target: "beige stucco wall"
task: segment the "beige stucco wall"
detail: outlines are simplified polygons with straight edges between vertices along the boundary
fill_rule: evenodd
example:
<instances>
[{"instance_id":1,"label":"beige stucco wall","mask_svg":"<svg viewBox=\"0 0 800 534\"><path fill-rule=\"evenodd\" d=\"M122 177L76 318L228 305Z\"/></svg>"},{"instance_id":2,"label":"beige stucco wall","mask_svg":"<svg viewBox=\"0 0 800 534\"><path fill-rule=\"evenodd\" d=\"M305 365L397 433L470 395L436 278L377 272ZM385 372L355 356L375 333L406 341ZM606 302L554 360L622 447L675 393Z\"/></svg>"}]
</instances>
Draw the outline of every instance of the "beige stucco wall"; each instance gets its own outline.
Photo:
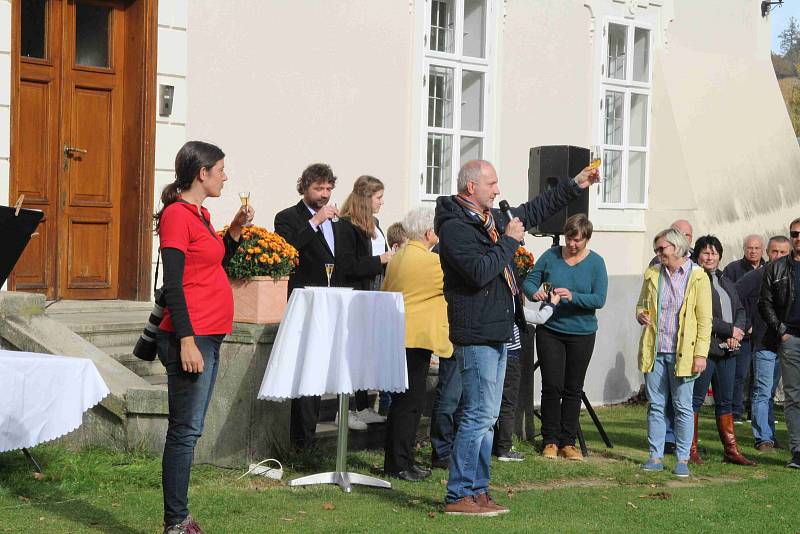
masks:
<instances>
[{"instance_id":1,"label":"beige stucco wall","mask_svg":"<svg viewBox=\"0 0 800 534\"><path fill-rule=\"evenodd\" d=\"M682 214L694 222L696 236L711 232L719 236L726 250L723 263L741 255L741 238L750 233L786 233L788 220L800 215L800 152L771 65L769 53L769 21L760 16L758 6L745 0L675 0L675 19L669 26L667 47L657 54L654 86L653 153L648 229L654 231Z\"/></svg>"},{"instance_id":2,"label":"beige stucco wall","mask_svg":"<svg viewBox=\"0 0 800 534\"><path fill-rule=\"evenodd\" d=\"M340 205L360 174L376 175L386 183L386 205L379 216L384 226L400 218L407 209L411 183L410 156L417 133L412 133L411 84L415 11L409 2L362 0L339 2L320 0L297 2L265 2L254 9L254 3L246 0L192 2L189 14L188 137L216 142L225 150L229 181L221 199L208 201L217 225L227 221L238 205L237 191L251 190L251 203L257 210L256 223L272 228L275 213L300 199L295 189L296 179L307 165L318 161L330 163L339 179L333 198Z\"/></svg>"}]
</instances>

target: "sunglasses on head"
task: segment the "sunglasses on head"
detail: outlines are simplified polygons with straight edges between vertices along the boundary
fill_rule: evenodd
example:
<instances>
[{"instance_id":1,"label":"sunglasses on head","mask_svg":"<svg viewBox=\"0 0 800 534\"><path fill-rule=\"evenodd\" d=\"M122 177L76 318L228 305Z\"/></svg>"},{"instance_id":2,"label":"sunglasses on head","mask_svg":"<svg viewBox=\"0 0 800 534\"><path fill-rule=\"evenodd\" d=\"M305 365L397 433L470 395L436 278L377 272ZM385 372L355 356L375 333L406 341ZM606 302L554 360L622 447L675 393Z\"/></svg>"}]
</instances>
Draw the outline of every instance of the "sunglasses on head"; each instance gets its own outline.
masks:
<instances>
[{"instance_id":1,"label":"sunglasses on head","mask_svg":"<svg viewBox=\"0 0 800 534\"><path fill-rule=\"evenodd\" d=\"M790 237L792 238L796 238L800 237L800 231L794 230L795 231L790 231Z\"/></svg>"}]
</instances>

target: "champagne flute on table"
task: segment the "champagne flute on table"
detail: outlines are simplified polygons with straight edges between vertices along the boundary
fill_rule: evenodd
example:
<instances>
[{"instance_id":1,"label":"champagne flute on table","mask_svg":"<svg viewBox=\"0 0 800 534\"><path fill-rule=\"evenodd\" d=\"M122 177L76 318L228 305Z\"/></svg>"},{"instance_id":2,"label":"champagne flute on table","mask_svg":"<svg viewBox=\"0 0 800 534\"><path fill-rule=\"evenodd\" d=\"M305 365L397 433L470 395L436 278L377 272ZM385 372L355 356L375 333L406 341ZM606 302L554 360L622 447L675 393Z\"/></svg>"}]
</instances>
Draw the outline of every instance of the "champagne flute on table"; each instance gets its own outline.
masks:
<instances>
[{"instance_id":1,"label":"champagne flute on table","mask_svg":"<svg viewBox=\"0 0 800 534\"><path fill-rule=\"evenodd\" d=\"M247 208L249 204L250 192L248 191L239 192L239 196L242 208L244 208L245 213L247 212ZM244 226L252 226L252 222L246 222Z\"/></svg>"},{"instance_id":2,"label":"champagne flute on table","mask_svg":"<svg viewBox=\"0 0 800 534\"><path fill-rule=\"evenodd\" d=\"M333 272L334 268L334 264L332 263L327 263L325 264L325 268L327 279L327 283L328 287L330 287L331 279Z\"/></svg>"}]
</instances>

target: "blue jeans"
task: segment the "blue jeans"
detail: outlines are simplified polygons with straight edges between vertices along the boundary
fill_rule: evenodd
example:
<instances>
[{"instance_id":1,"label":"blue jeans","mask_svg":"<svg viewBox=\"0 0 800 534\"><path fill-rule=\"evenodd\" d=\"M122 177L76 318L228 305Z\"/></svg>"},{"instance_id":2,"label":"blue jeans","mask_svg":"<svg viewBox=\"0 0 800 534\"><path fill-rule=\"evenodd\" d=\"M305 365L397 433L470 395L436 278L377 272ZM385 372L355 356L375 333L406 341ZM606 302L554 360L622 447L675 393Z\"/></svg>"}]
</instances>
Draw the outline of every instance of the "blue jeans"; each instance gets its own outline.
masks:
<instances>
[{"instance_id":1,"label":"blue jeans","mask_svg":"<svg viewBox=\"0 0 800 534\"><path fill-rule=\"evenodd\" d=\"M460 418L462 409L460 403L462 391L460 369L455 357L449 358L439 358L439 364L438 379L432 411L430 435L432 448L432 456L436 459L450 459L455 434Z\"/></svg>"},{"instance_id":2,"label":"blue jeans","mask_svg":"<svg viewBox=\"0 0 800 534\"><path fill-rule=\"evenodd\" d=\"M675 416L673 406L672 408L671 394L668 394L666 401L665 412L665 422L666 426L665 431L665 442L672 443L674 444L676 442L674 430L674 422Z\"/></svg>"},{"instance_id":3,"label":"blue jeans","mask_svg":"<svg viewBox=\"0 0 800 534\"><path fill-rule=\"evenodd\" d=\"M204 359L204 371L198 374L184 372L181 367L179 343L174 335L161 335L158 340L159 344L159 357L167 370L169 412L168 427L162 461L162 479L164 506L164 521L166 525L172 525L180 522L188 516L188 490L193 454L196 443L203 431L204 421L214 387L218 367L219 351L224 335L195 336L195 342Z\"/></svg>"},{"instance_id":4,"label":"blue jeans","mask_svg":"<svg viewBox=\"0 0 800 534\"><path fill-rule=\"evenodd\" d=\"M493 440L493 428L499 414L506 366L507 348L506 344L487 345L455 346L454 355L461 375L463 412L456 434L452 450L446 499L446 503L452 503L465 497L487 493L489 484L491 455Z\"/></svg>"},{"instance_id":5,"label":"blue jeans","mask_svg":"<svg viewBox=\"0 0 800 534\"><path fill-rule=\"evenodd\" d=\"M750 395L745 395L744 390L748 382L747 378L751 371L752 361L751 345L749 338L742 339L739 352L736 357L735 374L735 382L733 392L733 403L732 412L735 417L743 418L745 410L745 397L750 397Z\"/></svg>"},{"instance_id":6,"label":"blue jeans","mask_svg":"<svg viewBox=\"0 0 800 534\"><path fill-rule=\"evenodd\" d=\"M734 384L737 366L737 357L732 357L715 359L711 357L707 358L706 368L694 382L693 407L694 413L699 413L707 394L709 384L712 384L715 404L715 417L732 413L734 390Z\"/></svg>"},{"instance_id":7,"label":"blue jeans","mask_svg":"<svg viewBox=\"0 0 800 534\"><path fill-rule=\"evenodd\" d=\"M773 407L773 400L778 381L775 379L776 371L779 367L777 359L777 354L765 349L756 352L753 356L753 377L754 391L752 401L752 431L756 446L766 442L774 444L775 440L775 431Z\"/></svg>"},{"instance_id":8,"label":"blue jeans","mask_svg":"<svg viewBox=\"0 0 800 534\"><path fill-rule=\"evenodd\" d=\"M659 459L663 457L666 427L665 407L671 393L675 416L674 423L674 428L676 440L676 453L679 461L687 461L693 435L692 395L694 386L693 381L687 381L683 378L675 376L675 353L657 353L655 360L653 370L644 374L647 398L649 402L648 413L648 440L650 457Z\"/></svg>"}]
</instances>

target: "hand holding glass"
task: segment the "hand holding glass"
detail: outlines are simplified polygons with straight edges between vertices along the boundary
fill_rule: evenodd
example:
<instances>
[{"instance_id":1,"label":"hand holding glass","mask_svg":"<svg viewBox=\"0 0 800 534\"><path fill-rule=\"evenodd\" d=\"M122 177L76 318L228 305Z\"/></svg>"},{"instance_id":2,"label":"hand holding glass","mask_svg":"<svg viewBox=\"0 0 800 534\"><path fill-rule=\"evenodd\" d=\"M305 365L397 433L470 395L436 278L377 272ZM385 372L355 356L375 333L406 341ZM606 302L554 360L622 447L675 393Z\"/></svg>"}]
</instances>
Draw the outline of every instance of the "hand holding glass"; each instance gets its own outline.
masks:
<instances>
[{"instance_id":1,"label":"hand holding glass","mask_svg":"<svg viewBox=\"0 0 800 534\"><path fill-rule=\"evenodd\" d=\"M601 165L602 161L601 157L602 151L601 147L599 145L595 145L592 149L590 159L589 167L592 169L598 169Z\"/></svg>"},{"instance_id":2,"label":"hand holding glass","mask_svg":"<svg viewBox=\"0 0 800 534\"><path fill-rule=\"evenodd\" d=\"M239 196L242 208L246 215L248 210L247 210L249 203L250 191L243 191L239 192ZM246 221L243 226L252 226L252 222Z\"/></svg>"}]
</instances>

